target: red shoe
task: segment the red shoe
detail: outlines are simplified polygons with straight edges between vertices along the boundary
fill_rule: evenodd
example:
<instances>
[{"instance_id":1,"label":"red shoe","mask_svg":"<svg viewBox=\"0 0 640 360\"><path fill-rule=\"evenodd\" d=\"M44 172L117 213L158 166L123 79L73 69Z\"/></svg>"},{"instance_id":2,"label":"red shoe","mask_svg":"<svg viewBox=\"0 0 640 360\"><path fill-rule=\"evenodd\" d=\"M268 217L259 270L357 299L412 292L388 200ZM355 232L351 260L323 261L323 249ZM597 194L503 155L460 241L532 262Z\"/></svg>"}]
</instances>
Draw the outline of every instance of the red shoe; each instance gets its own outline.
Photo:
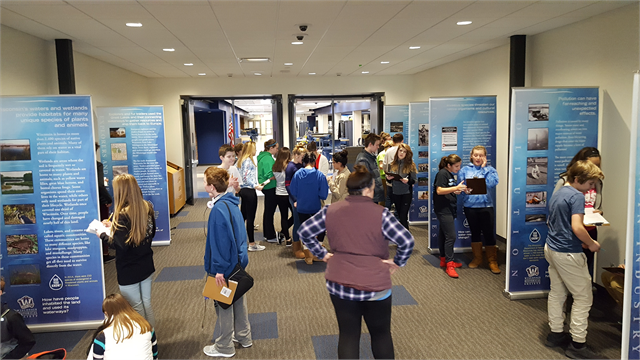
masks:
<instances>
[{"instance_id":1,"label":"red shoe","mask_svg":"<svg viewBox=\"0 0 640 360\"><path fill-rule=\"evenodd\" d=\"M446 264L447 266L445 271L447 275L451 277L452 278L458 278L459 276L456 271L455 268L454 262L452 261Z\"/></svg>"},{"instance_id":2,"label":"red shoe","mask_svg":"<svg viewBox=\"0 0 640 360\"><path fill-rule=\"evenodd\" d=\"M458 263L453 261L452 262L454 266L454 268L458 268L462 267L462 263Z\"/></svg>"},{"instance_id":3,"label":"red shoe","mask_svg":"<svg viewBox=\"0 0 640 360\"><path fill-rule=\"evenodd\" d=\"M440 257L440 267L445 267L446 265L446 258L444 257Z\"/></svg>"}]
</instances>

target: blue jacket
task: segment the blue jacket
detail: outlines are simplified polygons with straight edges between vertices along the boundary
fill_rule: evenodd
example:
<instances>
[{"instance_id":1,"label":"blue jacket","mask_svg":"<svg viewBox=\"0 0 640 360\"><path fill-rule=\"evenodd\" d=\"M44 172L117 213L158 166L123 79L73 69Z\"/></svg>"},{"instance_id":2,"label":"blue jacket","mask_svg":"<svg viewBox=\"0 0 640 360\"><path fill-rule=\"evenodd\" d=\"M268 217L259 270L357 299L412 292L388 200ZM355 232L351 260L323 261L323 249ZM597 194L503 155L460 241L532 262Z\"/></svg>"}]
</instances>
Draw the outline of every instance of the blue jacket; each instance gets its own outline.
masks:
<instances>
[{"instance_id":1,"label":"blue jacket","mask_svg":"<svg viewBox=\"0 0 640 360\"><path fill-rule=\"evenodd\" d=\"M499 182L498 174L494 167L488 166L484 167L476 166L470 163L462 168L458 173L458 182L473 178L485 178L487 189L496 187ZM468 195L463 192L459 196L462 198L464 207L474 208L493 207L492 199L489 193L481 195Z\"/></svg>"},{"instance_id":2,"label":"blue jacket","mask_svg":"<svg viewBox=\"0 0 640 360\"><path fill-rule=\"evenodd\" d=\"M328 195L328 183L326 177L320 172L314 168L310 169L302 168L295 173L292 180L289 188L290 194L295 201L297 201L297 212L305 214L316 214L321 208L321 204L320 199L325 200Z\"/></svg>"},{"instance_id":3,"label":"blue jacket","mask_svg":"<svg viewBox=\"0 0 640 360\"><path fill-rule=\"evenodd\" d=\"M244 220L238 207L239 201L238 197L229 193L225 193L215 202L214 206L211 210L208 221L208 229L204 259L204 266L207 273L213 276L218 273L224 274L225 280L230 276L238 261L238 249L241 262L241 266L245 269L248 264L247 247L247 234L244 225ZM233 217L234 229L232 230L231 224L230 211ZM233 231L235 229L235 240ZM229 206L228 210L225 203ZM231 242L235 241L235 245Z\"/></svg>"}]
</instances>

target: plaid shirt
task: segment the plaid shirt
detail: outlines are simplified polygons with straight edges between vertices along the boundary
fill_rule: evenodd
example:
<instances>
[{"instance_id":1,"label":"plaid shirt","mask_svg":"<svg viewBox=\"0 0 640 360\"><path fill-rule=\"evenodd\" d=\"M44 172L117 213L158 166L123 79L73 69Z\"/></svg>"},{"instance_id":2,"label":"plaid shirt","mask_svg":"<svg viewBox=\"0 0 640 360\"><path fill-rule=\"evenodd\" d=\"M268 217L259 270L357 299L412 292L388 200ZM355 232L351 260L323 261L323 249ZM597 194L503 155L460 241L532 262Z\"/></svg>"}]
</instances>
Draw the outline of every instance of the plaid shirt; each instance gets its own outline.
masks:
<instances>
[{"instance_id":1,"label":"plaid shirt","mask_svg":"<svg viewBox=\"0 0 640 360\"><path fill-rule=\"evenodd\" d=\"M382 214L382 224L381 231L386 239L397 244L397 250L394 259L394 263L401 267L405 265L412 252L414 245L414 239L411 233L385 208ZM298 231L298 235L303 242L316 257L323 259L328 251L319 243L315 237L326 230L325 220L328 206L326 206L302 224ZM327 280L326 285L329 293L342 299L356 301L367 301L380 294L377 292L362 291L333 282Z\"/></svg>"}]
</instances>

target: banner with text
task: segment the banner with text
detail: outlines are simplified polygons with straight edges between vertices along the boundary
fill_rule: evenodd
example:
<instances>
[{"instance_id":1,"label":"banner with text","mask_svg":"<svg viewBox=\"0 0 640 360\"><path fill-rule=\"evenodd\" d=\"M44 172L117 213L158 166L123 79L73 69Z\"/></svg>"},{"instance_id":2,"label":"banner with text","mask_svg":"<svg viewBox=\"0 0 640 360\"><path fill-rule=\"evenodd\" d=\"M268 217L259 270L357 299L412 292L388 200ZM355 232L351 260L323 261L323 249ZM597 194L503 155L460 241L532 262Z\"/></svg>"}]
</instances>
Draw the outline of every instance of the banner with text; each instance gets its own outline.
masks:
<instances>
[{"instance_id":1,"label":"banner with text","mask_svg":"<svg viewBox=\"0 0 640 360\"><path fill-rule=\"evenodd\" d=\"M411 148L413 153L413 159L418 171L417 177L417 181L413 188L413 200L410 208L409 217L410 224L428 224L429 220L429 159L429 102L421 103L409 103L409 136L407 142Z\"/></svg>"},{"instance_id":2,"label":"banner with text","mask_svg":"<svg viewBox=\"0 0 640 360\"><path fill-rule=\"evenodd\" d=\"M564 172L568 163L579 150L588 146L597 147L599 94L598 88L513 88L512 93L508 205L509 209L507 249L507 273L505 290L511 297L520 292L519 296L528 296L535 293L541 294L549 290L548 265L544 256L544 248L547 232L548 203L560 173Z\"/></svg>"},{"instance_id":3,"label":"banner with text","mask_svg":"<svg viewBox=\"0 0 640 360\"><path fill-rule=\"evenodd\" d=\"M152 243L156 245L169 245L171 240L168 193L167 170L165 144L163 106L136 106L134 107L98 107L96 111L98 122L98 132L100 148L100 157L104 167L104 174L108 179L108 190L113 195L112 181L115 176L126 173L133 175L136 179L142 191L144 199L152 203L155 211L156 221L156 233Z\"/></svg>"},{"instance_id":4,"label":"banner with text","mask_svg":"<svg viewBox=\"0 0 640 360\"><path fill-rule=\"evenodd\" d=\"M628 190L629 196L626 235L626 265L624 283L623 319L621 359L640 359L640 338L636 335L640 333L640 262L636 260L640 258L640 180L640 141L638 141L640 137L640 72L634 74L633 90L631 136L630 147L629 186Z\"/></svg>"},{"instance_id":5,"label":"banner with text","mask_svg":"<svg viewBox=\"0 0 640 360\"><path fill-rule=\"evenodd\" d=\"M102 322L104 316L101 310L104 293L101 241L98 236L84 232L91 221L98 218L98 196L91 102L90 96L44 96L40 97L0 97L0 129L0 169L1 187L0 204L4 218L0 228L2 263L1 271L7 285L1 299L22 316L31 328L53 330L91 328Z\"/></svg>"},{"instance_id":6,"label":"banner with text","mask_svg":"<svg viewBox=\"0 0 640 360\"><path fill-rule=\"evenodd\" d=\"M462 97L430 98L430 110L429 133L431 137L430 150L429 190L426 196L431 197L433 193L433 182L439 170L438 166L442 157L454 153L462 158L462 166L468 165L470 161L470 151L474 146L481 145L487 149L487 165L495 167L496 161L496 96L481 96L477 97ZM471 233L463 211L463 201L459 196L458 207L458 212L455 224L457 235L454 248L469 248L471 244ZM439 224L431 204L430 238L429 247L432 252L437 252L439 248ZM495 207L496 201L495 188L488 188L487 192L492 198Z\"/></svg>"},{"instance_id":7,"label":"banner with text","mask_svg":"<svg viewBox=\"0 0 640 360\"><path fill-rule=\"evenodd\" d=\"M392 106L384 106L384 112L383 123L384 131L388 133L392 136L397 133L402 133L405 139L405 143L408 137L409 113L409 105L394 105Z\"/></svg>"}]
</instances>

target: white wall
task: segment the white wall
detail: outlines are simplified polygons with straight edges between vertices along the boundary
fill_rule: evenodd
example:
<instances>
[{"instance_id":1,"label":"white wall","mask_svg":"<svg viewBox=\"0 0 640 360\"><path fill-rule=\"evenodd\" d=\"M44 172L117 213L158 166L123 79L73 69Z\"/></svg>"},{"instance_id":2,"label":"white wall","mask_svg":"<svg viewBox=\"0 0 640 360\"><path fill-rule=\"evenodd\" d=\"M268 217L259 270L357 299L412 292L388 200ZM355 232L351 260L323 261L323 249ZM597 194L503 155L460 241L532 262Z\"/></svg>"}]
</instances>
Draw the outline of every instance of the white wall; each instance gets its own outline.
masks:
<instances>
[{"instance_id":1,"label":"white wall","mask_svg":"<svg viewBox=\"0 0 640 360\"><path fill-rule=\"evenodd\" d=\"M639 54L639 30L638 19L639 9L637 3L567 26L534 36L529 39L528 56L531 66L531 87L550 86L599 86L601 95L601 137L602 169L605 175L603 194L603 206L604 216L611 222L611 226L601 228L598 233L602 249L598 256L598 272L596 278L600 283L601 266L619 265L625 259L625 246L629 174L628 169L629 160L633 72L640 69Z\"/></svg>"},{"instance_id":2,"label":"white wall","mask_svg":"<svg viewBox=\"0 0 640 360\"><path fill-rule=\"evenodd\" d=\"M387 103L394 104L407 104L411 99L413 81L411 76L405 76L384 76L330 77L272 78L199 78L195 79L189 78L162 79L158 78L149 79L149 98L151 103L165 105L166 139L168 160L183 166L183 150L181 118L179 101L181 95L218 96L237 96L283 94L284 132L285 145L287 145L288 133L288 119L287 94L308 95L330 95L357 94L377 92L386 92Z\"/></svg>"},{"instance_id":3,"label":"white wall","mask_svg":"<svg viewBox=\"0 0 640 360\"><path fill-rule=\"evenodd\" d=\"M500 184L496 190L497 199L496 214L496 229L499 236L506 237L507 217L507 184L508 166L507 162L508 148L508 130L509 82L509 46L506 45L461 59L457 61L433 68L415 75L415 82L412 101L417 102L428 101L430 97L447 96L461 96L496 95L497 135L496 162L495 166L500 178ZM467 156L463 156L463 164L469 160Z\"/></svg>"}]
</instances>

